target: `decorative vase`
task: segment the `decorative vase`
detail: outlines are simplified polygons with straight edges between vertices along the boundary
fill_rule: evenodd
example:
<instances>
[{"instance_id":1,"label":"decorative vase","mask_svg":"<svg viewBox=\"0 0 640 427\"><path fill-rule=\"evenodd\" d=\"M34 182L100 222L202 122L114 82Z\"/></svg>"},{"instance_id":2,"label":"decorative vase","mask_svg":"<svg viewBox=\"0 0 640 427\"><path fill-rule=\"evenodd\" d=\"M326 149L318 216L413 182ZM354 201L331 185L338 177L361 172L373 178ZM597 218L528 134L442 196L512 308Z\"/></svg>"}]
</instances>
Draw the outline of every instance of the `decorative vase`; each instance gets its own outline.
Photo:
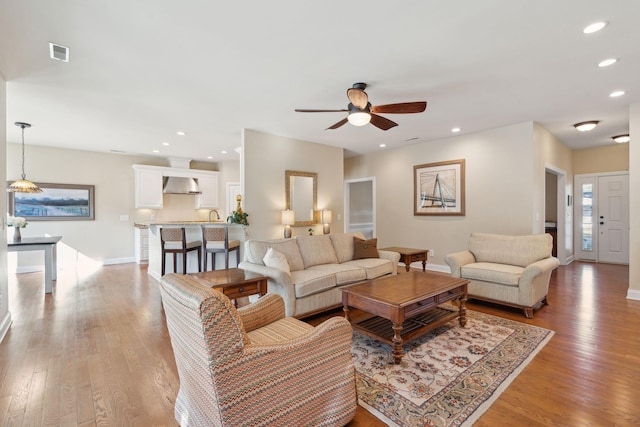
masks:
<instances>
[{"instance_id":1,"label":"decorative vase","mask_svg":"<svg viewBox=\"0 0 640 427\"><path fill-rule=\"evenodd\" d=\"M14 227L14 232L13 241L16 242L20 242L21 240L21 231L20 227Z\"/></svg>"}]
</instances>

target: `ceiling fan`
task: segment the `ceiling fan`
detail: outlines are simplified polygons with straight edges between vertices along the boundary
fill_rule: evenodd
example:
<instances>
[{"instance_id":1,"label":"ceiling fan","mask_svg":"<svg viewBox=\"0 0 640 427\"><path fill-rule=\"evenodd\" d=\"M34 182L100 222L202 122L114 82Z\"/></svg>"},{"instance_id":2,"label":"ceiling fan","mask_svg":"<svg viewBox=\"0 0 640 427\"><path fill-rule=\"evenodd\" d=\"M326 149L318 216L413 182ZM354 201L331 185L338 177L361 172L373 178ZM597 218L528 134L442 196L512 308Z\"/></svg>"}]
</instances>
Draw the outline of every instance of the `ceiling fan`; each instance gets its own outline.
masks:
<instances>
[{"instance_id":1,"label":"ceiling fan","mask_svg":"<svg viewBox=\"0 0 640 427\"><path fill-rule=\"evenodd\" d=\"M363 126L369 123L385 131L398 125L398 124L375 113L392 114L407 114L424 112L426 108L427 102L412 102L391 104L372 106L368 99L368 94L363 90L367 88L367 83L355 83L352 87L347 90L347 96L350 102L347 109L337 109L333 110L317 109L296 109L295 112L349 112L347 117L326 129L337 129L348 122L355 126Z\"/></svg>"}]
</instances>

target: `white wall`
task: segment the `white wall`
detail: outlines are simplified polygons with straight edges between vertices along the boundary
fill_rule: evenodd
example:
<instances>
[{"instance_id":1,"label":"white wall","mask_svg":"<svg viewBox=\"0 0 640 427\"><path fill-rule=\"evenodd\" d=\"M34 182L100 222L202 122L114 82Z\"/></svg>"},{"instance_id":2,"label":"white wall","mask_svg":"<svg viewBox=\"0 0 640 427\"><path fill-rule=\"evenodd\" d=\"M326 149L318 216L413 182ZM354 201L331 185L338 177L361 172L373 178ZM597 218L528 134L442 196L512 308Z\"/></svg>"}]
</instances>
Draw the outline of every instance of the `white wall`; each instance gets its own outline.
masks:
<instances>
[{"instance_id":1,"label":"white wall","mask_svg":"<svg viewBox=\"0 0 640 427\"><path fill-rule=\"evenodd\" d=\"M640 300L640 103L630 105L630 132L631 140L629 143L629 176L630 186L629 190L630 196L630 250L629 285L628 297Z\"/></svg>"},{"instance_id":2,"label":"white wall","mask_svg":"<svg viewBox=\"0 0 640 427\"><path fill-rule=\"evenodd\" d=\"M2 215L0 230L0 342L2 341L11 323L11 317L8 305L8 278L7 274L6 215L6 197L0 197L0 214ZM0 72L0 176L6 180L6 82Z\"/></svg>"},{"instance_id":3,"label":"white wall","mask_svg":"<svg viewBox=\"0 0 640 427\"><path fill-rule=\"evenodd\" d=\"M540 154L534 160L533 145L533 123L529 122L497 129L412 145L405 148L386 150L345 160L345 180L375 175L377 186L377 234L380 247L389 246L403 246L435 250L435 256L430 257L430 262L446 269L444 258L446 254L466 249L470 233L475 231L511 234L529 234L542 231L544 216L544 165L539 174L536 169L543 160ZM413 216L414 165L452 160L465 159L466 169L466 216ZM534 185L542 185L541 189L536 189Z\"/></svg>"},{"instance_id":4,"label":"white wall","mask_svg":"<svg viewBox=\"0 0 640 427\"><path fill-rule=\"evenodd\" d=\"M293 170L318 173L317 192L317 206L319 210L326 208L334 212L331 228L332 232L342 232L344 225L342 215L344 210L343 165L343 149L314 143L271 135L252 130L244 129L243 134L243 164L244 182L243 209L250 215L248 219L250 224L247 230L251 239L270 239L283 237L283 227L281 223L281 211L285 209L285 170ZM293 227L293 236L304 234L309 227ZM317 224L314 228L316 234L322 233L322 226ZM337 219L340 214L341 220Z\"/></svg>"},{"instance_id":5,"label":"white wall","mask_svg":"<svg viewBox=\"0 0 640 427\"><path fill-rule=\"evenodd\" d=\"M155 157L133 156L26 145L26 177L35 182L67 184L87 184L95 186L95 221L30 221L22 233L24 237L47 234L64 236L59 248L59 263L62 268L79 260L94 261L98 264L133 262L134 252L134 222L150 222L153 215L157 221L170 220L201 220L207 218L209 209L195 209L195 195L164 195L164 210L134 209L134 179L133 164L146 164L160 166L170 166L166 159ZM10 270L19 272L40 271L43 265L43 255L36 252L10 253ZM11 181L20 177L20 144L7 144L7 160L1 163L7 166L7 180ZM216 164L192 163L191 167L206 170L215 170ZM120 220L121 215L129 216L127 220Z\"/></svg>"}]
</instances>

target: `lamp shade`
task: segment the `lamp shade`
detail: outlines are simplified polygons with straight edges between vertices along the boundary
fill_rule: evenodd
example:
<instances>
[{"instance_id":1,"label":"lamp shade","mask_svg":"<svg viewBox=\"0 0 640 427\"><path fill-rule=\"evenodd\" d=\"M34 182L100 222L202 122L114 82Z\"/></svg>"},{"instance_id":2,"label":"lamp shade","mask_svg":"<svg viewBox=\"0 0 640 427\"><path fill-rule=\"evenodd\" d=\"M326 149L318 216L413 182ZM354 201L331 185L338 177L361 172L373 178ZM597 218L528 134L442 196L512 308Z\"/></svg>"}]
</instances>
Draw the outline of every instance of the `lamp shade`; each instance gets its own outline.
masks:
<instances>
[{"instance_id":1,"label":"lamp shade","mask_svg":"<svg viewBox=\"0 0 640 427\"><path fill-rule=\"evenodd\" d=\"M324 224L328 224L332 222L332 211L327 209L325 209L321 211L321 223Z\"/></svg>"},{"instance_id":2,"label":"lamp shade","mask_svg":"<svg viewBox=\"0 0 640 427\"><path fill-rule=\"evenodd\" d=\"M283 210L281 214L281 223L284 225L294 225L295 223L295 212L291 210Z\"/></svg>"}]
</instances>

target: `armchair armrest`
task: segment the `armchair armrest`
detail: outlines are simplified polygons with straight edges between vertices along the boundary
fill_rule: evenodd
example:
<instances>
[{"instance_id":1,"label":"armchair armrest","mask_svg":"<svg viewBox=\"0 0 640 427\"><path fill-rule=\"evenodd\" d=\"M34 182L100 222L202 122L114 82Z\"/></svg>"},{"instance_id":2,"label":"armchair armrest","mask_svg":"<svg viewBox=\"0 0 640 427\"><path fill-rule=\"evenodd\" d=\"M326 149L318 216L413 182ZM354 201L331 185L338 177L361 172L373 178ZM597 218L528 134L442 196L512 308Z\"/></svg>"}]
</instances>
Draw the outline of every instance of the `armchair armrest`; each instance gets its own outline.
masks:
<instances>
[{"instance_id":1,"label":"armchair armrest","mask_svg":"<svg viewBox=\"0 0 640 427\"><path fill-rule=\"evenodd\" d=\"M461 277L461 269L464 265L476 262L475 261L475 257L470 251L467 250L445 255L445 262L450 266L452 276L459 278Z\"/></svg>"},{"instance_id":2,"label":"armchair armrest","mask_svg":"<svg viewBox=\"0 0 640 427\"><path fill-rule=\"evenodd\" d=\"M241 319L246 333L269 324L285 317L285 311L284 302L281 296L277 294L267 294L258 299L257 301L249 305L239 308L237 312Z\"/></svg>"}]
</instances>

